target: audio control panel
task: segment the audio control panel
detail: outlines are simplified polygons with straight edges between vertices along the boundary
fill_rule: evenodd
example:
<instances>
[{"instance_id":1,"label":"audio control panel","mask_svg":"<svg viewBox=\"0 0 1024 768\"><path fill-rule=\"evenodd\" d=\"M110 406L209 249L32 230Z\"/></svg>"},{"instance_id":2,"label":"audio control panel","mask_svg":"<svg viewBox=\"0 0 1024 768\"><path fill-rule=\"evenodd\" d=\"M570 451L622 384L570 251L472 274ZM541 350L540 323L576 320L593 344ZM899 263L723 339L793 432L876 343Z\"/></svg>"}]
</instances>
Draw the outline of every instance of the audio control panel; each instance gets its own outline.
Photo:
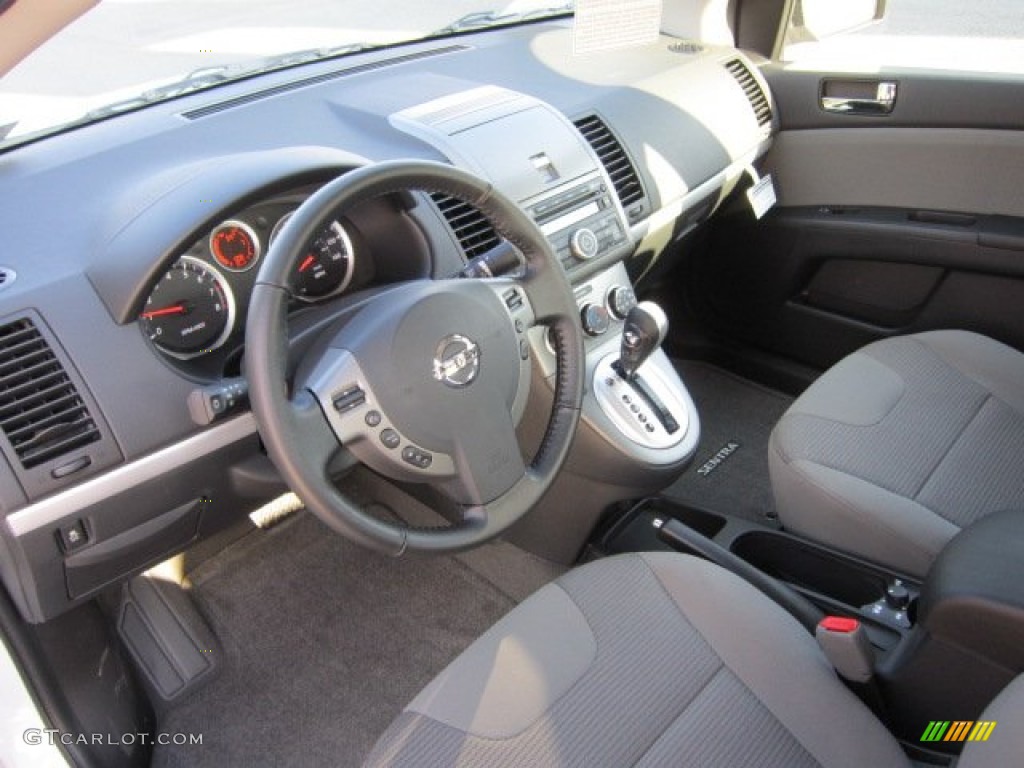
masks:
<instances>
[{"instance_id":1,"label":"audio control panel","mask_svg":"<svg viewBox=\"0 0 1024 768\"><path fill-rule=\"evenodd\" d=\"M607 180L600 173L592 173L582 180L562 187L540 198L524 202L524 208L537 224L554 249L564 269L569 272L579 265L609 254L627 242L627 228L621 209Z\"/></svg>"}]
</instances>

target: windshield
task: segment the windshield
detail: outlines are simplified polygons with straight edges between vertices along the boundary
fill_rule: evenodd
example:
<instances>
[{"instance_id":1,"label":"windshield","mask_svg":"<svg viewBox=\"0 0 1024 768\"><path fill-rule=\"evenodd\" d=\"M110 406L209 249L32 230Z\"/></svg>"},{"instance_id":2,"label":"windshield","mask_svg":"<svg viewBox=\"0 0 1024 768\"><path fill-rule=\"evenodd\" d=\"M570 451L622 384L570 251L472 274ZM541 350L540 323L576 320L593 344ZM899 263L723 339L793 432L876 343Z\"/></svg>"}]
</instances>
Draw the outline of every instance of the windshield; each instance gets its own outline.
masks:
<instances>
[{"instance_id":1,"label":"windshield","mask_svg":"<svg viewBox=\"0 0 1024 768\"><path fill-rule=\"evenodd\" d=\"M450 35L459 32L520 23L572 12L572 4L548 0L430 0L304 0L103 0L42 42L29 55L0 77L0 150L65 128L249 75L375 47ZM17 0L11 5L0 4L0 29L13 24L50 0ZM91 5L78 0L67 5Z\"/></svg>"}]
</instances>

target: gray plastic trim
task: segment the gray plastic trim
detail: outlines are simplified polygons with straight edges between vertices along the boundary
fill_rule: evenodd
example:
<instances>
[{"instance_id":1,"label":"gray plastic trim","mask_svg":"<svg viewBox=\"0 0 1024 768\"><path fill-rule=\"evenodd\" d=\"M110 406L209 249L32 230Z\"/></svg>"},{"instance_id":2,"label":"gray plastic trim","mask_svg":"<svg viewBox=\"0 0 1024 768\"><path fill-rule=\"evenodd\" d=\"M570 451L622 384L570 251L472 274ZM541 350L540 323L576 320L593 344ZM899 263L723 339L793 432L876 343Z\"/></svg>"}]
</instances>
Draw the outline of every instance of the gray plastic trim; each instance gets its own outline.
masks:
<instances>
[{"instance_id":1,"label":"gray plastic trim","mask_svg":"<svg viewBox=\"0 0 1024 768\"><path fill-rule=\"evenodd\" d=\"M256 422L251 413L245 413L219 425L99 476L28 506L9 515L6 522L12 536L19 537L43 527L51 525L76 512L115 496L126 490L165 475L170 467L177 466L213 453L256 432Z\"/></svg>"}]
</instances>

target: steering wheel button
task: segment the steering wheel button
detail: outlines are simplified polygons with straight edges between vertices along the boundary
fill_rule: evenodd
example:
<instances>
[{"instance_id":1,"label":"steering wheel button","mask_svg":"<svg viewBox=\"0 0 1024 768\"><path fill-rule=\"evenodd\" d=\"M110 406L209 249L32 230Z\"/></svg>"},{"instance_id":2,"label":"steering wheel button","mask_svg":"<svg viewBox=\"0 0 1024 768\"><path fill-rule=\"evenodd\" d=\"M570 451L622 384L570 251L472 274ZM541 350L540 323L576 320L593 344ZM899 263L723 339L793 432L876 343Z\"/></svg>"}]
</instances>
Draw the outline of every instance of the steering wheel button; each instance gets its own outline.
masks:
<instances>
[{"instance_id":1,"label":"steering wheel button","mask_svg":"<svg viewBox=\"0 0 1024 768\"><path fill-rule=\"evenodd\" d=\"M413 446L406 446L402 452L402 457L404 461L420 469L426 469L431 465L433 458L431 454Z\"/></svg>"},{"instance_id":2,"label":"steering wheel button","mask_svg":"<svg viewBox=\"0 0 1024 768\"><path fill-rule=\"evenodd\" d=\"M397 448L401 441L399 434L394 429L386 428L380 432L380 441L386 448L391 449Z\"/></svg>"},{"instance_id":3,"label":"steering wheel button","mask_svg":"<svg viewBox=\"0 0 1024 768\"><path fill-rule=\"evenodd\" d=\"M342 413L352 410L363 404L366 399L365 393L360 386L356 385L345 390L335 396L332 401L335 410Z\"/></svg>"},{"instance_id":4,"label":"steering wheel button","mask_svg":"<svg viewBox=\"0 0 1024 768\"><path fill-rule=\"evenodd\" d=\"M372 428L379 426L382 420L382 416L380 412L376 410L371 410L366 413L364 420L366 425Z\"/></svg>"}]
</instances>

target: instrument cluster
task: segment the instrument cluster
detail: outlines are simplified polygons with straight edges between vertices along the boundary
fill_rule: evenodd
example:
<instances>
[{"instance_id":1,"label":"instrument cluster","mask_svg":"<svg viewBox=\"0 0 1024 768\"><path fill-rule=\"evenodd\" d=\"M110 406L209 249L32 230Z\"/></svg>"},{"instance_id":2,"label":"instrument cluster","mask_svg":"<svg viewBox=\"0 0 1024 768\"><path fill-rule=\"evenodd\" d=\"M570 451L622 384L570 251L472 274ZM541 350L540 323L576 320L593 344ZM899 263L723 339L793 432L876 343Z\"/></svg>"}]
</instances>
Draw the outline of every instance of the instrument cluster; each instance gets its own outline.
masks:
<instances>
[{"instance_id":1,"label":"instrument cluster","mask_svg":"<svg viewBox=\"0 0 1024 768\"><path fill-rule=\"evenodd\" d=\"M200 358L223 348L230 340L242 337L249 300L263 258L301 201L300 197L292 196L255 205L217 224L210 232L193 243L162 276L151 289L139 318L140 328L160 352L179 361ZM325 225L296 260L292 270L292 294L297 304L319 302L338 296L360 281L356 275L367 271L357 269L357 260L363 256L354 244L352 223L335 220Z\"/></svg>"}]
</instances>

